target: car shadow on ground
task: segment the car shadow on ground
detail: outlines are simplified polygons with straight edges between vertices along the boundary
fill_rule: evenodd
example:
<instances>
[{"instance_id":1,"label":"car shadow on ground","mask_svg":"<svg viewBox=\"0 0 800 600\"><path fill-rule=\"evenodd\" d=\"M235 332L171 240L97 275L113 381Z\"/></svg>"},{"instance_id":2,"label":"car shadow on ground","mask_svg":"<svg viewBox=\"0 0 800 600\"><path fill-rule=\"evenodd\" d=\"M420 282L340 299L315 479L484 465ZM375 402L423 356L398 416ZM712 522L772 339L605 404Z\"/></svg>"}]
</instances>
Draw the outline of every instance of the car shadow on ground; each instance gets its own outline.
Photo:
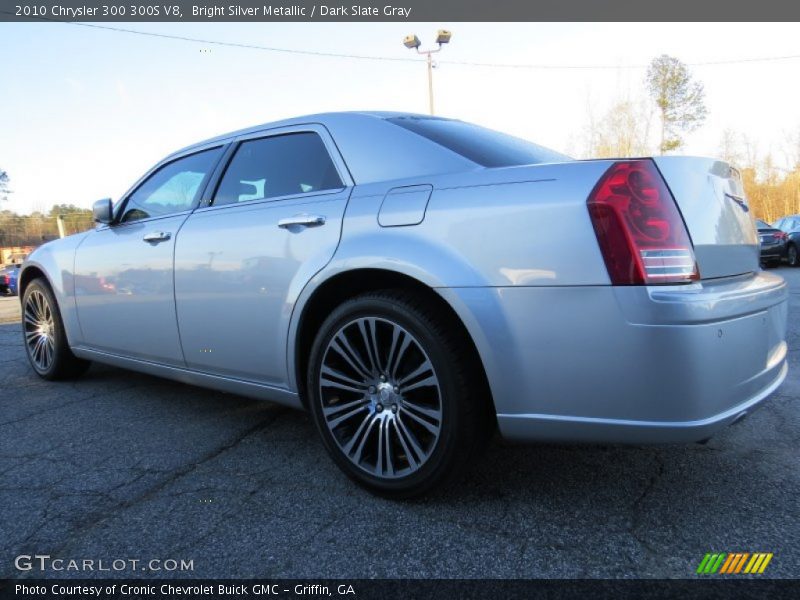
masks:
<instances>
[{"instance_id":1,"label":"car shadow on ground","mask_svg":"<svg viewBox=\"0 0 800 600\"><path fill-rule=\"evenodd\" d=\"M4 325L4 385L18 390L15 398L0 398L4 488L9 555L35 547L53 552L97 555L144 550L178 555L187 551L205 566L199 576L443 576L447 577L556 576L686 576L689 561L711 549L770 550L788 548L797 541L796 460L800 424L792 397L778 395L744 421L724 431L708 443L660 446L510 444L496 437L468 474L450 488L413 501L390 501L365 492L344 476L327 456L307 414L258 401L95 364L82 379L54 384L36 379L22 355L21 340ZM792 563L775 560L773 574L789 573Z\"/></svg>"},{"instance_id":2,"label":"car shadow on ground","mask_svg":"<svg viewBox=\"0 0 800 600\"><path fill-rule=\"evenodd\" d=\"M735 488L742 468L758 469L760 464L770 453L756 420L769 427L773 435L792 433L789 438L782 437L780 447L798 442L798 434L769 407L740 423L722 431L708 442L665 445L578 444L518 444L505 441L496 432L484 454L461 481L455 482L447 489L410 502L432 504L472 501L479 503L487 499L535 496L540 500L567 501L578 505L588 498L593 502L612 501L624 493L626 505L641 502L669 472L680 472L681 497L685 500L697 494L698 502L707 499L716 486ZM343 488L356 488L327 457L310 417L302 411L288 410L271 403L203 389L101 365L94 365L86 377L113 386L122 379L140 378L146 385L160 388L163 393L149 395L148 404L164 404L163 408L180 420L192 420L192 412L200 409L204 414L220 412L212 418L218 422L245 414L255 422L276 412L278 417L268 419L269 427L255 434L268 447L272 438L302 440L315 459L312 465L301 465L317 478L329 480L332 472ZM774 446L770 449L777 452L782 448Z\"/></svg>"}]
</instances>

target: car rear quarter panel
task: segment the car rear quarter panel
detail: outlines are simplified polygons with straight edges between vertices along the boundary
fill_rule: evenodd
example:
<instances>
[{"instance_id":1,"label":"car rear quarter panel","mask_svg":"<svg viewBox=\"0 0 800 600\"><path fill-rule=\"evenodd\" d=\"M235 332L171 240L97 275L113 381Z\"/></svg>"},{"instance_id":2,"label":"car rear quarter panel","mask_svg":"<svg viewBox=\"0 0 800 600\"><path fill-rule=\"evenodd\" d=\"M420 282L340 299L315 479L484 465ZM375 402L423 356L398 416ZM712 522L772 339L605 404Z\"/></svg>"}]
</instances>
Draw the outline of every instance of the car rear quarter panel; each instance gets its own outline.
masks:
<instances>
[{"instance_id":1,"label":"car rear quarter panel","mask_svg":"<svg viewBox=\"0 0 800 600\"><path fill-rule=\"evenodd\" d=\"M505 397L500 380L506 370L497 368L497 345L512 337L503 305L502 289L520 287L561 287L609 285L609 280L586 209L586 199L597 180L612 162L608 161L581 162L502 169L492 169L355 186L348 204L340 244L331 262L313 277L296 301L289 337L288 357L296 356L294 342L303 308L316 289L332 277L357 268L382 269L407 275L436 290L447 299L473 338L498 396ZM377 219L385 194L400 186L433 185L433 191L422 222L412 226L382 227ZM298 386L291 368L290 379L294 390ZM447 292L454 289L463 290L462 294Z\"/></svg>"},{"instance_id":2,"label":"car rear quarter panel","mask_svg":"<svg viewBox=\"0 0 800 600\"><path fill-rule=\"evenodd\" d=\"M609 280L587 211L586 200L598 179L612 162L606 160L498 169L492 169L356 186L348 206L340 247L330 268L347 268L356 263L375 261L391 264L435 287L490 286L513 286L606 285ZM433 189L422 223L410 226L382 227L376 217L385 196L392 188L432 184Z\"/></svg>"}]
</instances>

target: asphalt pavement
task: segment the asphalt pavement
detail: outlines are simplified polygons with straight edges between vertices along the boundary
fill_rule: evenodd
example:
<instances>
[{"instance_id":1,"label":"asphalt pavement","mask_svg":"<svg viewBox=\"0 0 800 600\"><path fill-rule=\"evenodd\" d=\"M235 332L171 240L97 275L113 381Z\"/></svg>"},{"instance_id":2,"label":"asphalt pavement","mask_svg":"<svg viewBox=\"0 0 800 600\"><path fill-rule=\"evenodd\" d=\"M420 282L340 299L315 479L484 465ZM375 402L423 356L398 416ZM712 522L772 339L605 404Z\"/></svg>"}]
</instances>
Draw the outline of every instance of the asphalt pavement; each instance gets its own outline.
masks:
<instances>
[{"instance_id":1,"label":"asphalt pavement","mask_svg":"<svg viewBox=\"0 0 800 600\"><path fill-rule=\"evenodd\" d=\"M19 299L15 296L0 296L0 323L11 323L18 322L20 319L21 309Z\"/></svg>"},{"instance_id":2,"label":"asphalt pavement","mask_svg":"<svg viewBox=\"0 0 800 600\"><path fill-rule=\"evenodd\" d=\"M327 578L396 577L522 578L545 577L691 577L706 552L773 552L765 577L797 577L800 573L800 370L800 269L778 268L791 284L789 378L765 407L706 443L653 447L539 445L517 446L494 440L485 457L461 486L415 503L378 499L356 487L332 465L305 414L257 401L97 365L78 381L51 384L36 377L26 362L18 323L0 325L0 577L99 576ZM26 555L49 555L63 570L26 568ZM69 570L70 561L92 560L93 571ZM0 314L18 309L14 298L0 299Z\"/></svg>"}]
</instances>

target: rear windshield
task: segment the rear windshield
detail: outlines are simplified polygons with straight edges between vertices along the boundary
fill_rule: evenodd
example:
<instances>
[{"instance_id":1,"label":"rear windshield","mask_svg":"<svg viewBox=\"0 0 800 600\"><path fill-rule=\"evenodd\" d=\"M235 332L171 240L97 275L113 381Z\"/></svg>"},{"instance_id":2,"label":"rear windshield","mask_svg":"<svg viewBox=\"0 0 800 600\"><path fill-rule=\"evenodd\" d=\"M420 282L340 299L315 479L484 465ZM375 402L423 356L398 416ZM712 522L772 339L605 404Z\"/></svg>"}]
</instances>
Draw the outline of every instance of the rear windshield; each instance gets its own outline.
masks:
<instances>
[{"instance_id":1,"label":"rear windshield","mask_svg":"<svg viewBox=\"0 0 800 600\"><path fill-rule=\"evenodd\" d=\"M386 120L438 144L476 163L486 167L498 167L568 161L573 159L567 156L525 140L462 121L420 117L394 117Z\"/></svg>"},{"instance_id":2,"label":"rear windshield","mask_svg":"<svg viewBox=\"0 0 800 600\"><path fill-rule=\"evenodd\" d=\"M773 227L761 220L756 220L757 228L760 229L770 229Z\"/></svg>"}]
</instances>

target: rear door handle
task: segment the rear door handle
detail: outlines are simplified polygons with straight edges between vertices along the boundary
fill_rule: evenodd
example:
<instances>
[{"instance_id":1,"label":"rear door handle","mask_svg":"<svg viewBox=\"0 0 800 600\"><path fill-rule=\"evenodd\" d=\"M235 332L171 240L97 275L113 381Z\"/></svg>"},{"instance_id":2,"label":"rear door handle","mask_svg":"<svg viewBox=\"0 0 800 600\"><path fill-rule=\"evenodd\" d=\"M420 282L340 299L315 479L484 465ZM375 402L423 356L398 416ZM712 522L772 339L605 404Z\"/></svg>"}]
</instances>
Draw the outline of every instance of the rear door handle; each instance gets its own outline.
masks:
<instances>
[{"instance_id":1,"label":"rear door handle","mask_svg":"<svg viewBox=\"0 0 800 600\"><path fill-rule=\"evenodd\" d=\"M313 227L323 225L326 221L325 216L317 215L299 214L301 215L295 215L291 217L280 219L277 225L281 228L289 228L294 226L305 227Z\"/></svg>"},{"instance_id":2,"label":"rear door handle","mask_svg":"<svg viewBox=\"0 0 800 600\"><path fill-rule=\"evenodd\" d=\"M171 232L156 231L148 233L143 236L143 241L150 243L157 243L163 241L169 240L171 237Z\"/></svg>"}]
</instances>

